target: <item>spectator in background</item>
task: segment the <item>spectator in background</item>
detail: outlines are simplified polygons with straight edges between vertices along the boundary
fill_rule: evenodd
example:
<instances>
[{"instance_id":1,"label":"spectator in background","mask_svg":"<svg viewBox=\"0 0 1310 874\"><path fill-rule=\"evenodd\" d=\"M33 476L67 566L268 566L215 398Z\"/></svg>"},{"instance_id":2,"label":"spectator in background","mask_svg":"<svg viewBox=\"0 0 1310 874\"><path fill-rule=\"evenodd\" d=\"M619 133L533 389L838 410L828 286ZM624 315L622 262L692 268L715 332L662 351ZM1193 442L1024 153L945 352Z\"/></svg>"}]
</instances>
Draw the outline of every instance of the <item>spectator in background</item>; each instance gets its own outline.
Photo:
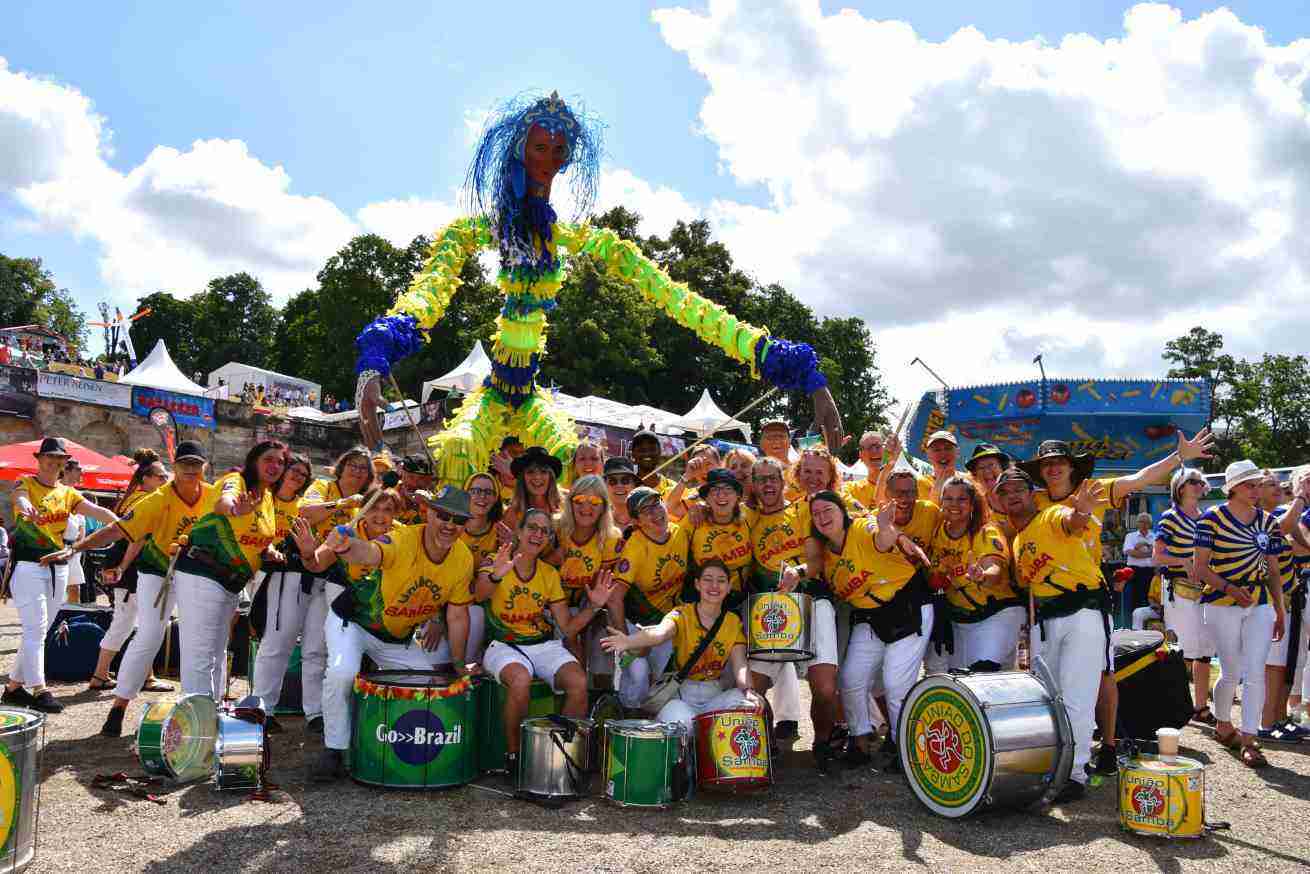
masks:
<instances>
[{"instance_id":1,"label":"spectator in background","mask_svg":"<svg viewBox=\"0 0 1310 874\"><path fill-rule=\"evenodd\" d=\"M103 365L97 360L94 369L95 380L103 380L105 373Z\"/></svg>"},{"instance_id":2,"label":"spectator in background","mask_svg":"<svg viewBox=\"0 0 1310 874\"><path fill-rule=\"evenodd\" d=\"M75 557L68 563L69 570L65 601L70 604L81 604L81 590L85 580L84 569L79 557ZM73 514L68 517L64 535L64 544L68 545L82 538L86 533L85 517L77 514ZM75 490L82 481L82 470L78 461L70 456L66 462L61 478L61 483Z\"/></svg>"},{"instance_id":3,"label":"spectator in background","mask_svg":"<svg viewBox=\"0 0 1310 874\"><path fill-rule=\"evenodd\" d=\"M1123 547L1125 558L1134 575L1120 588L1119 609L1121 627L1130 627L1134 610L1147 604L1147 595L1154 569L1153 553L1155 533L1152 529L1152 516L1144 511L1136 517L1137 528L1126 536Z\"/></svg>"}]
</instances>

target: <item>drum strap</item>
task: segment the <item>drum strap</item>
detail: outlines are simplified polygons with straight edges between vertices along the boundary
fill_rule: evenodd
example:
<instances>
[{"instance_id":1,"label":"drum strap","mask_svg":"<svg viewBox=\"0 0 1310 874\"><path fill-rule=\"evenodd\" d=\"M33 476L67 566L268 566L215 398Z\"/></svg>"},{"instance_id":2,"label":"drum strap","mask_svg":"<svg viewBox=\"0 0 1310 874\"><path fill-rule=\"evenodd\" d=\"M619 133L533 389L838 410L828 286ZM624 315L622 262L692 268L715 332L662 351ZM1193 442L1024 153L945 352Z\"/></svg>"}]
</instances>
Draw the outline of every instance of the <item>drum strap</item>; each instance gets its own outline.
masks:
<instances>
[{"instance_id":1,"label":"drum strap","mask_svg":"<svg viewBox=\"0 0 1310 874\"><path fill-rule=\"evenodd\" d=\"M679 683L685 682L691 670L711 643L716 637L728 612L727 608L723 609L709 631L701 640L690 655L687 661L677 672L677 679Z\"/></svg>"}]
</instances>

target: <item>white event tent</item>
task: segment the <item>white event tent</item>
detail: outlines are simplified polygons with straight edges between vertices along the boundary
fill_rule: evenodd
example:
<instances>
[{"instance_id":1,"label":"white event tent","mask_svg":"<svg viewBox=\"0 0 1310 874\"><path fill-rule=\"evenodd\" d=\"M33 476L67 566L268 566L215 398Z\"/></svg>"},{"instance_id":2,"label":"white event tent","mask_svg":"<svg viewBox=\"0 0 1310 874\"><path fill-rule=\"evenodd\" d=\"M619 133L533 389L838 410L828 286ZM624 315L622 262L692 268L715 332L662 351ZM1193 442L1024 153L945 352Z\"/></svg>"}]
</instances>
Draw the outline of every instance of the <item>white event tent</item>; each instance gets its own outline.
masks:
<instances>
[{"instance_id":1,"label":"white event tent","mask_svg":"<svg viewBox=\"0 0 1310 874\"><path fill-rule=\"evenodd\" d=\"M422 402L426 403L434 390L457 391L468 393L481 386L484 380L491 373L491 362L480 341L476 341L474 347L462 362L449 372L437 378L424 382L421 395Z\"/></svg>"},{"instance_id":2,"label":"white event tent","mask_svg":"<svg viewBox=\"0 0 1310 874\"><path fill-rule=\"evenodd\" d=\"M306 398L312 393L316 398L321 397L321 386L309 380L280 373L233 361L227 363L208 374L207 380L211 388L217 386L220 379L224 380L234 395L240 394L242 386L247 383L264 386L266 392L270 392L276 387L285 392L289 389L298 389Z\"/></svg>"},{"instance_id":3,"label":"white event tent","mask_svg":"<svg viewBox=\"0 0 1310 874\"><path fill-rule=\"evenodd\" d=\"M195 396L204 396L206 389L185 376L172 360L164 341L160 339L150 353L138 366L118 380L119 383L160 389Z\"/></svg>"},{"instance_id":4,"label":"white event tent","mask_svg":"<svg viewBox=\"0 0 1310 874\"><path fill-rule=\"evenodd\" d=\"M745 434L748 440L751 438L751 427L748 423L733 419L715 403L706 387L696 405L684 415L675 420L674 425L696 432L701 437L721 431L738 430Z\"/></svg>"}]
</instances>

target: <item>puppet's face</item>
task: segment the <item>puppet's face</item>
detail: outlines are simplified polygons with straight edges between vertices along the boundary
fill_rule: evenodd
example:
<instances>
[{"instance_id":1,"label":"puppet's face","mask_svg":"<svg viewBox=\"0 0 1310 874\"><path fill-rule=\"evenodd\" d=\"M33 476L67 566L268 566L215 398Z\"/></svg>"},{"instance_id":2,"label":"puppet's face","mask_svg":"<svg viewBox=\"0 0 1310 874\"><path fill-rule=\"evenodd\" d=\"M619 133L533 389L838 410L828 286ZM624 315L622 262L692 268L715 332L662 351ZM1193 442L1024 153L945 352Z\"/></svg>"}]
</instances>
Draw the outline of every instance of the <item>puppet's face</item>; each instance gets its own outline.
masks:
<instances>
[{"instance_id":1,"label":"puppet's face","mask_svg":"<svg viewBox=\"0 0 1310 874\"><path fill-rule=\"evenodd\" d=\"M524 164L527 176L532 183L548 188L554 178L567 161L569 156L568 140L564 133L552 134L539 125L535 125L529 130L524 147Z\"/></svg>"}]
</instances>

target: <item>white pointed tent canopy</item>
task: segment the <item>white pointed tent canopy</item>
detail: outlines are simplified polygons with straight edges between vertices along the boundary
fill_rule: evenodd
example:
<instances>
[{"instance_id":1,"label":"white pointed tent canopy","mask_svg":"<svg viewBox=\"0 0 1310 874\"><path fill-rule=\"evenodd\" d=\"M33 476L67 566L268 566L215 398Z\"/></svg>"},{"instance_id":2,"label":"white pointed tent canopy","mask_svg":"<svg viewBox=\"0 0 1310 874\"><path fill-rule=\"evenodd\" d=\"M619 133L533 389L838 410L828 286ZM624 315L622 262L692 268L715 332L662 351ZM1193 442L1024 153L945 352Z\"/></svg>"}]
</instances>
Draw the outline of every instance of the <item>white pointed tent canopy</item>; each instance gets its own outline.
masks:
<instances>
[{"instance_id":1,"label":"white pointed tent canopy","mask_svg":"<svg viewBox=\"0 0 1310 874\"><path fill-rule=\"evenodd\" d=\"M164 341L160 338L148 356L131 371L119 379L119 383L154 388L196 396L205 396L206 389L185 376L172 360Z\"/></svg>"},{"instance_id":2,"label":"white pointed tent canopy","mask_svg":"<svg viewBox=\"0 0 1310 874\"><path fill-rule=\"evenodd\" d=\"M747 423L733 419L715 403L707 387L695 406L683 416L679 417L671 423L675 426L696 432L700 437L722 431L740 430L751 440L751 426Z\"/></svg>"},{"instance_id":3,"label":"white pointed tent canopy","mask_svg":"<svg viewBox=\"0 0 1310 874\"><path fill-rule=\"evenodd\" d=\"M427 402L432 392L438 389L449 391L471 392L482 385L484 380L491 373L491 362L480 341L476 341L474 347L462 362L449 372L437 378L424 382L421 396L423 404Z\"/></svg>"}]
</instances>

